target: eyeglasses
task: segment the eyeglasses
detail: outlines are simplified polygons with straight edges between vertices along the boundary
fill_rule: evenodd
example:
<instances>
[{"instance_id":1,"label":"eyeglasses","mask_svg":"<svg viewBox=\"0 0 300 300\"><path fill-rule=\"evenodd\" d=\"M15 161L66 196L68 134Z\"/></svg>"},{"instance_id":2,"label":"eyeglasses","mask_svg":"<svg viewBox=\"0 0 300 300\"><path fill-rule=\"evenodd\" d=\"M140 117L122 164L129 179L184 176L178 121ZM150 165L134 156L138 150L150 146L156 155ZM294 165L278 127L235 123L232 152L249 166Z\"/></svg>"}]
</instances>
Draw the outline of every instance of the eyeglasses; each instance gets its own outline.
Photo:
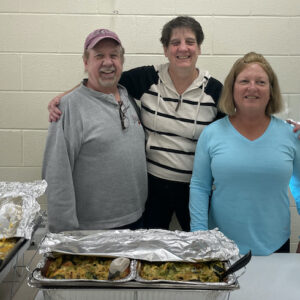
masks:
<instances>
[{"instance_id":1,"label":"eyeglasses","mask_svg":"<svg viewBox=\"0 0 300 300\"><path fill-rule=\"evenodd\" d=\"M119 112L121 124L123 130L125 130L127 127L128 129L129 121L127 117L126 114L128 107L125 107L124 103L122 102L124 101L119 101L118 104L119 102Z\"/></svg>"}]
</instances>

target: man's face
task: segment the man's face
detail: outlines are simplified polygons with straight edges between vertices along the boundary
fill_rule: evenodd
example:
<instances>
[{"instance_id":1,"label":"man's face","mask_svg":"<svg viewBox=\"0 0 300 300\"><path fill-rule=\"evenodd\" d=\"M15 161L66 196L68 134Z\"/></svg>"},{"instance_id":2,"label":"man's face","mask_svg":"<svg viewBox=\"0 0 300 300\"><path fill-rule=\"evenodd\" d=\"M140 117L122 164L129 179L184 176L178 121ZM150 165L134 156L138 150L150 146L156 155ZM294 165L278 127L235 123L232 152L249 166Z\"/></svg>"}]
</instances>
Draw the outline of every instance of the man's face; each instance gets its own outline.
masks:
<instances>
[{"instance_id":1,"label":"man's face","mask_svg":"<svg viewBox=\"0 0 300 300\"><path fill-rule=\"evenodd\" d=\"M115 88L116 88L122 72L124 59L123 59L121 47L118 43L111 39L103 39L92 49L89 50L89 57L84 59L85 70L87 71L88 75L88 87L101 92L110 91Z\"/></svg>"}]
</instances>

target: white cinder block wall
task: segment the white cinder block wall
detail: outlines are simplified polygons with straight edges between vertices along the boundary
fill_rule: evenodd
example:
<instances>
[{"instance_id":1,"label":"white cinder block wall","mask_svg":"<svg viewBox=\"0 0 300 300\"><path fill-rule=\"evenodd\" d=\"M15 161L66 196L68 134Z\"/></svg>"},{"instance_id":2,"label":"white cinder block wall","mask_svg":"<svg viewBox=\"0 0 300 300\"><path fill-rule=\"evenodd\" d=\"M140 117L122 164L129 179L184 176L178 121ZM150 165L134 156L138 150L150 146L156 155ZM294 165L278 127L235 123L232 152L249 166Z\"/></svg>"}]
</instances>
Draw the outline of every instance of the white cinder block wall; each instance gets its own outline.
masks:
<instances>
[{"instance_id":1,"label":"white cinder block wall","mask_svg":"<svg viewBox=\"0 0 300 300\"><path fill-rule=\"evenodd\" d=\"M81 57L84 39L88 33L97 28L104 27L109 28L117 32L125 45L126 53L125 69L141 65L161 63L165 61L159 39L163 24L177 15L184 14L193 16L202 24L205 34L205 38L198 64L199 68L207 69L222 82L233 62L239 57L249 51L253 50L264 54L271 63L278 75L286 106L285 111L280 115L283 119L290 118L300 120L300 0L254 0L250 1L224 0L94 0L1 0L0 5L0 161L0 181L30 181L40 179L42 158L48 125L47 103L57 94L72 87L81 80L84 75ZM300 219L291 198L292 230L291 241L292 251L295 251L300 233ZM46 209L46 198L41 198L41 203Z\"/></svg>"}]
</instances>

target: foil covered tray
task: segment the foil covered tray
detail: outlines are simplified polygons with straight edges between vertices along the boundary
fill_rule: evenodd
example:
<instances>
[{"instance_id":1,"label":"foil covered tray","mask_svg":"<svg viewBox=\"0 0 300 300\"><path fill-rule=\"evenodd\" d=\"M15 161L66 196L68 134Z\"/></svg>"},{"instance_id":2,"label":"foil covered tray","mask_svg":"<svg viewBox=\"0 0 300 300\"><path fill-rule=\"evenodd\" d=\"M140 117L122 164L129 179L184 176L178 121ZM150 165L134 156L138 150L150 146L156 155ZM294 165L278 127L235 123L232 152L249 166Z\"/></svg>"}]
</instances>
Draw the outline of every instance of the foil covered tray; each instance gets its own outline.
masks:
<instances>
[{"instance_id":1,"label":"foil covered tray","mask_svg":"<svg viewBox=\"0 0 300 300\"><path fill-rule=\"evenodd\" d=\"M37 220L41 217L40 206L37 200L45 191L48 184L44 181L39 181L23 183L17 182L0 182L0 238L22 237L20 238L30 239L36 226Z\"/></svg>"},{"instance_id":2,"label":"foil covered tray","mask_svg":"<svg viewBox=\"0 0 300 300\"><path fill-rule=\"evenodd\" d=\"M48 233L40 246L39 251L40 254L55 252L70 254L84 254L115 257L126 257L137 260L158 261L181 261L192 262L217 260L226 261L239 255L239 251L236 244L217 229L203 231L189 232L164 230L160 229L138 230L126 230L79 231L73 231L57 233Z\"/></svg>"},{"instance_id":3,"label":"foil covered tray","mask_svg":"<svg viewBox=\"0 0 300 300\"><path fill-rule=\"evenodd\" d=\"M157 229L150 229L148 230L111 230L89 231L75 231L56 233L48 233L40 245L39 249L39 253L45 255L52 253L58 253L70 255L89 255L105 257L125 257L132 260L132 270L130 278L123 282L118 282L90 280L53 280L44 277L41 270L45 261L30 273L29 281L29 285L44 289L66 288L74 289L79 287L83 288L92 287L106 287L160 289L172 289L223 290L231 290L239 288L235 275L228 277L228 281L213 284L200 282L181 282L145 281L140 279L137 275L138 268L137 261L140 260L151 262L184 262L193 263L211 261L222 261L226 262L237 257L239 254L238 248L234 242L226 237L217 229L205 231L192 232L172 231Z\"/></svg>"}]
</instances>

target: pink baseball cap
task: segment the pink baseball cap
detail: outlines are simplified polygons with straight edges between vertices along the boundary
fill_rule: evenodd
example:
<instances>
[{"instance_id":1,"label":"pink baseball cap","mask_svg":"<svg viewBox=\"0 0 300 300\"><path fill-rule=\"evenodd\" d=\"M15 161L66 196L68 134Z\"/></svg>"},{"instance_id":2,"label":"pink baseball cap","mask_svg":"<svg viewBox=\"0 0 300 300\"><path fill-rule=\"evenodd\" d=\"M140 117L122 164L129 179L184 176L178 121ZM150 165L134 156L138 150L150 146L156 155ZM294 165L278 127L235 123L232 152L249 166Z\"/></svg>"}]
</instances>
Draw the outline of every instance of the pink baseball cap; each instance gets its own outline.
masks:
<instances>
[{"instance_id":1,"label":"pink baseball cap","mask_svg":"<svg viewBox=\"0 0 300 300\"><path fill-rule=\"evenodd\" d=\"M84 48L84 50L92 49L98 42L104 39L109 38L115 40L118 44L122 45L120 40L116 33L113 32L107 29L97 29L88 35L85 41Z\"/></svg>"}]
</instances>

